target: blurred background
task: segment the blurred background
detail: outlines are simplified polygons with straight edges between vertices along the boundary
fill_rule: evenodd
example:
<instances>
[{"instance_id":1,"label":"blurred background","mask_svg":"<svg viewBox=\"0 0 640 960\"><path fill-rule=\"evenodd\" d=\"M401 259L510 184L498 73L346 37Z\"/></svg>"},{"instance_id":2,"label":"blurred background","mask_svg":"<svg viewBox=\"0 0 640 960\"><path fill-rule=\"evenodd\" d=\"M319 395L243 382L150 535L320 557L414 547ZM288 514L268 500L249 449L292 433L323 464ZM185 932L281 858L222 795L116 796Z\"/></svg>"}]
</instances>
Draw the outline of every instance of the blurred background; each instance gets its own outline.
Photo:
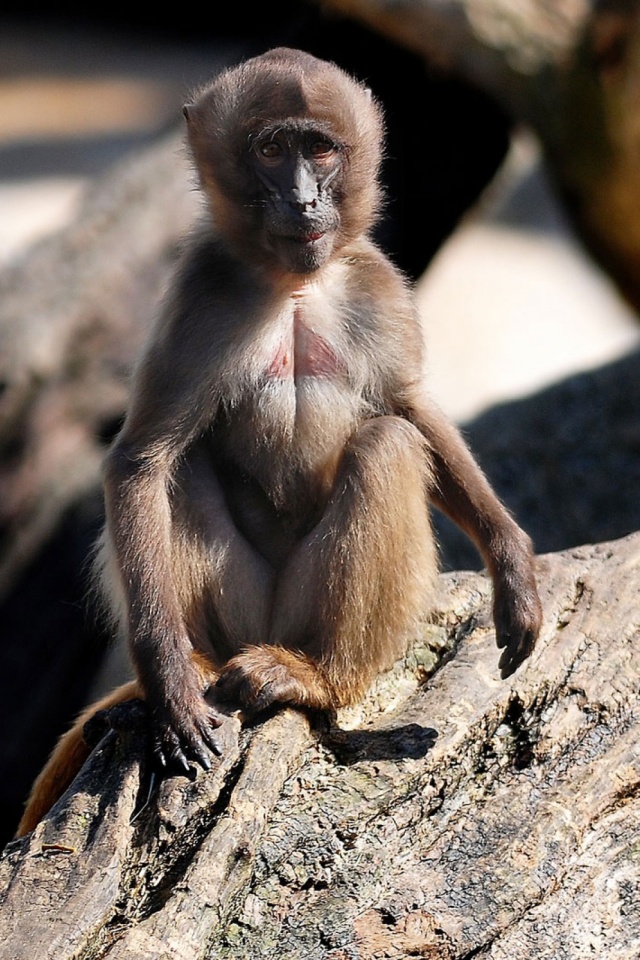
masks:
<instances>
[{"instance_id":1,"label":"blurred background","mask_svg":"<svg viewBox=\"0 0 640 960\"><path fill-rule=\"evenodd\" d=\"M638 183L638 4L630 2L549 5L533 2L517 17L507 3L496 21L494 4L475 3L476 18L443 19L442 4L413 0L394 21L368 0L351 2L347 19L339 2L318 5L300 0L224 11L222 22L166 9L120 12L24 5L0 15L0 598L3 640L0 652L0 830L6 841L15 827L26 791L59 733L95 689L115 681L122 664L86 601L88 557L103 516L98 465L123 416L130 366L147 328L178 242L196 214L198 201L181 149L181 106L191 90L227 64L282 43L332 59L367 82L385 106L389 136L383 173L388 201L377 239L415 284L427 338L431 392L462 429L500 493L543 551L624 535L640 526L640 450L638 344L640 189ZM436 517L445 567L478 566L478 557L454 529Z\"/></svg>"}]
</instances>

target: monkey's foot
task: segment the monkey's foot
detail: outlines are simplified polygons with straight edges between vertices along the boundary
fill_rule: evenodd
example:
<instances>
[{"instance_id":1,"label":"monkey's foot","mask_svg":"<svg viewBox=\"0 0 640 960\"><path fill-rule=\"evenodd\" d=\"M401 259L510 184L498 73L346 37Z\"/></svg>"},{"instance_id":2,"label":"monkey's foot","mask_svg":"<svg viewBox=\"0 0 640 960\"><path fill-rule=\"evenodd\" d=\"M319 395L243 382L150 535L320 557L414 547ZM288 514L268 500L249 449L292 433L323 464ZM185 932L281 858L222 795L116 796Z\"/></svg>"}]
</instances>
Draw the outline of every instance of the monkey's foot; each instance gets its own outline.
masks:
<instances>
[{"instance_id":1,"label":"monkey's foot","mask_svg":"<svg viewBox=\"0 0 640 960\"><path fill-rule=\"evenodd\" d=\"M94 748L111 729L117 732L129 730L146 718L146 707L141 699L134 699L121 702L96 712L86 720L82 729L82 735L85 742L90 749Z\"/></svg>"},{"instance_id":2,"label":"monkey's foot","mask_svg":"<svg viewBox=\"0 0 640 960\"><path fill-rule=\"evenodd\" d=\"M223 669L215 686L224 699L236 702L252 713L257 713L276 703L323 708L328 705L329 699L326 684L314 662L302 655L281 647L269 646L253 646L232 658Z\"/></svg>"}]
</instances>

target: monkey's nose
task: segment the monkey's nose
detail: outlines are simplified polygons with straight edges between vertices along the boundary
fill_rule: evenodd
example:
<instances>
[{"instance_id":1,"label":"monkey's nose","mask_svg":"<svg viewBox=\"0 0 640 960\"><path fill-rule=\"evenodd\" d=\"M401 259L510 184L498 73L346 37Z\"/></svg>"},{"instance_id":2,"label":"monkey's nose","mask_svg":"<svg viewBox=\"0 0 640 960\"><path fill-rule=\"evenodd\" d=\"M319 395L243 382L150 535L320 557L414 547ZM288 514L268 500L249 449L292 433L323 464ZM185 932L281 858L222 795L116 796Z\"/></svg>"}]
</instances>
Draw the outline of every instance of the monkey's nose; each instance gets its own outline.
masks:
<instances>
[{"instance_id":1,"label":"monkey's nose","mask_svg":"<svg viewBox=\"0 0 640 960\"><path fill-rule=\"evenodd\" d=\"M316 208L318 200L318 183L313 171L309 170L305 163L300 163L295 172L289 196L289 202L292 208L299 212L306 212Z\"/></svg>"},{"instance_id":2,"label":"monkey's nose","mask_svg":"<svg viewBox=\"0 0 640 960\"><path fill-rule=\"evenodd\" d=\"M294 190L294 195L289 200L289 205L297 212L304 213L314 209L317 207L317 197L315 196L310 197L296 196L299 192Z\"/></svg>"}]
</instances>

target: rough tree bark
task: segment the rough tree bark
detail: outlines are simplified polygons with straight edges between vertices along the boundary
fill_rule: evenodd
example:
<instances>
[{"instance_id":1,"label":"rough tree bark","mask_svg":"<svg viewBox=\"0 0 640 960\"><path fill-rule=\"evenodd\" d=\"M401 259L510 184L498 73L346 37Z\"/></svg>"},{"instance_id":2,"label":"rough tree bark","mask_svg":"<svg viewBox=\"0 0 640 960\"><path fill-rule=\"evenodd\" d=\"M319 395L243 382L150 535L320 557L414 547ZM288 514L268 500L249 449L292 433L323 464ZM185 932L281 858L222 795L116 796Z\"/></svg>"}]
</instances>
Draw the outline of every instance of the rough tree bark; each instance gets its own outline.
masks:
<instances>
[{"instance_id":1,"label":"rough tree bark","mask_svg":"<svg viewBox=\"0 0 640 960\"><path fill-rule=\"evenodd\" d=\"M517 120L530 124L540 137L550 172L584 241L636 309L640 307L640 112L637 94L640 78L640 5L637 0L530 0L518 3L509 0L373 0L318 0L323 8L354 17L424 56L429 63L466 79L493 95Z\"/></svg>"},{"instance_id":2,"label":"rough tree bark","mask_svg":"<svg viewBox=\"0 0 640 960\"><path fill-rule=\"evenodd\" d=\"M364 704L328 727L287 709L241 733L233 716L226 722L226 749L215 769L191 782L178 778L166 781L149 805L134 816L148 777L140 727L119 736L110 730L69 792L32 835L8 847L1 866L0 957L4 960L96 958L150 960L277 957L333 960L418 957L517 960L635 959L640 945L640 857L636 830L640 808L640 611L637 584L640 561L640 533L623 540L541 557L538 566L545 609L544 631L534 657L508 682L498 680L488 581L478 573L444 575L437 608L402 663L380 680Z\"/></svg>"}]
</instances>

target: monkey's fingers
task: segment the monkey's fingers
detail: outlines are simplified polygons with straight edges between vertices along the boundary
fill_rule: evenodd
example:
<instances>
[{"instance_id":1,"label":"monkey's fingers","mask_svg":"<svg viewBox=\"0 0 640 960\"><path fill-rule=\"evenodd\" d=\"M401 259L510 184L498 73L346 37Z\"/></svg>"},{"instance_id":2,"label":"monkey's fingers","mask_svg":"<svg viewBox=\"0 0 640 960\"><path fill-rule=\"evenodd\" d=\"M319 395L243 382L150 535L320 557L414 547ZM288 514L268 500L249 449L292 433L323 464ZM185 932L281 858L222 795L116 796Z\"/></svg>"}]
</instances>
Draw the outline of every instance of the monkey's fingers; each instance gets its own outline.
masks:
<instances>
[{"instance_id":1,"label":"monkey's fingers","mask_svg":"<svg viewBox=\"0 0 640 960\"><path fill-rule=\"evenodd\" d=\"M192 775L190 762L194 762L207 772L211 767L210 753L220 756L222 750L213 731L221 725L222 719L214 709L206 708L203 713L190 718L182 717L176 721L157 724L152 737L152 753L158 765L164 770L175 769L188 776Z\"/></svg>"},{"instance_id":2,"label":"monkey's fingers","mask_svg":"<svg viewBox=\"0 0 640 960\"><path fill-rule=\"evenodd\" d=\"M171 727L166 726L161 729L156 728L152 735L151 750L154 763L165 773L175 769L187 776L191 776L191 768L181 746L178 738Z\"/></svg>"},{"instance_id":3,"label":"monkey's fingers","mask_svg":"<svg viewBox=\"0 0 640 960\"><path fill-rule=\"evenodd\" d=\"M223 719L219 713L213 709L209 708L204 718L196 718L196 726L200 737L208 749L217 756L221 755L222 749L215 732L221 725Z\"/></svg>"},{"instance_id":4,"label":"monkey's fingers","mask_svg":"<svg viewBox=\"0 0 640 960\"><path fill-rule=\"evenodd\" d=\"M506 679L513 674L520 665L529 657L533 650L535 645L536 635L533 631L525 631L517 643L513 643L513 638L506 638L503 643L497 644L504 647L499 663L500 674L502 679Z\"/></svg>"},{"instance_id":5,"label":"monkey's fingers","mask_svg":"<svg viewBox=\"0 0 640 960\"><path fill-rule=\"evenodd\" d=\"M542 623L542 609L531 570L526 570L523 575L506 578L496 584L494 606L494 616L497 646L503 650L499 663L502 680L508 678L533 651Z\"/></svg>"}]
</instances>

